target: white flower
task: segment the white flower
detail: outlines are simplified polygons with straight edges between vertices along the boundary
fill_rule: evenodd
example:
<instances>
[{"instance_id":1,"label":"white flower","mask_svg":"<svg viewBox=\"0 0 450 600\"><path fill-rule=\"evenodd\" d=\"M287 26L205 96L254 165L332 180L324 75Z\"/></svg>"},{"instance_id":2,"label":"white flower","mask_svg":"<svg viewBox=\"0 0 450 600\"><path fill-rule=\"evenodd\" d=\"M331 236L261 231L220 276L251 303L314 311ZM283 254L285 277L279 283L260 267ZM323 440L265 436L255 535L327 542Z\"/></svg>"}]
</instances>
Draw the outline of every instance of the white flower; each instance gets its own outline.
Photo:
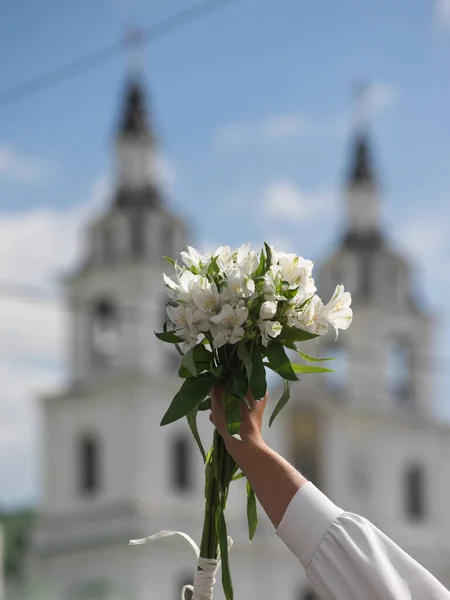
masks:
<instances>
[{"instance_id":1,"label":"white flower","mask_svg":"<svg viewBox=\"0 0 450 600\"><path fill-rule=\"evenodd\" d=\"M291 315L291 320L290 324L299 329L318 335L324 335L328 329L328 323L325 312L324 306L322 301L318 296L314 296L301 312L293 312Z\"/></svg>"},{"instance_id":2,"label":"white flower","mask_svg":"<svg viewBox=\"0 0 450 600\"><path fill-rule=\"evenodd\" d=\"M205 312L211 314L215 314L219 307L219 295L217 287L215 283L211 283L207 277L200 277L192 289L192 297L196 307Z\"/></svg>"},{"instance_id":3,"label":"white flower","mask_svg":"<svg viewBox=\"0 0 450 600\"><path fill-rule=\"evenodd\" d=\"M327 320L335 329L337 338L339 328L344 330L348 328L352 321L353 315L352 309L350 308L351 302L351 296L349 292L344 292L344 285L338 285L331 299L324 308L325 316Z\"/></svg>"},{"instance_id":4,"label":"white flower","mask_svg":"<svg viewBox=\"0 0 450 600\"><path fill-rule=\"evenodd\" d=\"M267 346L270 340L271 339L276 337L282 332L282 327L280 323L276 321L264 320L259 320L257 323L259 329L261 333L262 341L263 346Z\"/></svg>"},{"instance_id":5,"label":"white flower","mask_svg":"<svg viewBox=\"0 0 450 600\"><path fill-rule=\"evenodd\" d=\"M217 263L219 270L225 274L228 274L235 266L234 260L235 252L233 252L229 246L220 246L215 252L213 256L217 258Z\"/></svg>"},{"instance_id":6,"label":"white flower","mask_svg":"<svg viewBox=\"0 0 450 600\"><path fill-rule=\"evenodd\" d=\"M254 281L243 272L239 271L238 269L234 269L229 275L227 279L227 287L231 295L235 298L247 298L251 296L255 291L255 285Z\"/></svg>"},{"instance_id":7,"label":"white flower","mask_svg":"<svg viewBox=\"0 0 450 600\"><path fill-rule=\"evenodd\" d=\"M250 249L249 243L245 243L237 250L236 263L239 268L244 274L248 276L252 274L257 268L259 263L258 256L256 252Z\"/></svg>"},{"instance_id":8,"label":"white flower","mask_svg":"<svg viewBox=\"0 0 450 600\"><path fill-rule=\"evenodd\" d=\"M270 319L275 316L277 309L277 302L275 301L266 301L261 305L260 312L260 318L261 320L265 320Z\"/></svg>"},{"instance_id":9,"label":"white flower","mask_svg":"<svg viewBox=\"0 0 450 600\"><path fill-rule=\"evenodd\" d=\"M281 282L281 269L278 265L274 265L270 267L264 276L263 292L266 300L274 300L279 286Z\"/></svg>"},{"instance_id":10,"label":"white flower","mask_svg":"<svg viewBox=\"0 0 450 600\"><path fill-rule=\"evenodd\" d=\"M183 338L187 344L193 344L197 343L198 336L200 332L205 332L209 330L209 326L208 319L209 315L197 309L193 309L188 306L180 304L176 306L167 305L167 313L171 321L174 322L176 334Z\"/></svg>"},{"instance_id":11,"label":"white flower","mask_svg":"<svg viewBox=\"0 0 450 600\"><path fill-rule=\"evenodd\" d=\"M313 278L308 278L305 285L300 285L295 295L289 302L290 305L298 306L302 304L307 300L313 297L317 289L314 282Z\"/></svg>"},{"instance_id":12,"label":"white flower","mask_svg":"<svg viewBox=\"0 0 450 600\"><path fill-rule=\"evenodd\" d=\"M270 266L279 264L278 263L278 253L275 247L273 246L269 246L271 253L271 264Z\"/></svg>"},{"instance_id":13,"label":"white flower","mask_svg":"<svg viewBox=\"0 0 450 600\"><path fill-rule=\"evenodd\" d=\"M313 266L312 261L307 260L292 253L288 254L279 252L278 255L278 261L282 271L282 279L287 282L291 286L296 287L300 285L306 286L307 279L311 277Z\"/></svg>"},{"instance_id":14,"label":"white flower","mask_svg":"<svg viewBox=\"0 0 450 600\"><path fill-rule=\"evenodd\" d=\"M163 276L164 282L166 286L168 295L172 300L176 300L179 292L180 286L164 273Z\"/></svg>"},{"instance_id":15,"label":"white flower","mask_svg":"<svg viewBox=\"0 0 450 600\"><path fill-rule=\"evenodd\" d=\"M203 255L194 248L190 246L187 246L188 251L182 251L180 254L182 260L187 267L192 268L199 273L204 273L210 265L212 256L208 254Z\"/></svg>"},{"instance_id":16,"label":"white flower","mask_svg":"<svg viewBox=\"0 0 450 600\"><path fill-rule=\"evenodd\" d=\"M212 325L211 330L213 334L213 343L216 348L220 347L227 343L235 344L243 338L245 334L244 328L242 326L245 322L248 316L248 309L245 307L239 307L234 309L231 305L227 304L222 307L220 313L210 318Z\"/></svg>"}]
</instances>

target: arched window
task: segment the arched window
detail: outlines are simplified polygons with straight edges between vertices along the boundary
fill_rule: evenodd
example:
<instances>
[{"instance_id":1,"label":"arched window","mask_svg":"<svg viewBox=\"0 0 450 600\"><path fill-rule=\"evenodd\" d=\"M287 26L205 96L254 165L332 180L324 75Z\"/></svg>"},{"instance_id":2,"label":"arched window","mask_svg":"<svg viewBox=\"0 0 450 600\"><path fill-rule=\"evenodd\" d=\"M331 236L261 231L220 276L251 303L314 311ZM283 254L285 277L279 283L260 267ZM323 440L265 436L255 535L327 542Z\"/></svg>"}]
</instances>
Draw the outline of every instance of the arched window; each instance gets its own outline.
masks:
<instances>
[{"instance_id":1,"label":"arched window","mask_svg":"<svg viewBox=\"0 0 450 600\"><path fill-rule=\"evenodd\" d=\"M297 470L318 487L321 485L320 462L320 425L317 413L310 410L296 410L291 413L291 417L290 421L292 429L291 448L291 461Z\"/></svg>"},{"instance_id":2,"label":"arched window","mask_svg":"<svg viewBox=\"0 0 450 600\"><path fill-rule=\"evenodd\" d=\"M302 588L300 592L298 600L320 600L318 595L312 590L307 588L307 589Z\"/></svg>"},{"instance_id":3,"label":"arched window","mask_svg":"<svg viewBox=\"0 0 450 600\"><path fill-rule=\"evenodd\" d=\"M101 244L102 262L107 263L105 264L111 263L114 259L114 250L115 252L114 243L114 239L113 232L109 227L101 232Z\"/></svg>"},{"instance_id":4,"label":"arched window","mask_svg":"<svg viewBox=\"0 0 450 600\"><path fill-rule=\"evenodd\" d=\"M78 455L78 466L79 488L82 493L88 495L92 495L98 492L100 487L100 450L98 441L94 435L84 435L79 442Z\"/></svg>"},{"instance_id":5,"label":"arched window","mask_svg":"<svg viewBox=\"0 0 450 600\"><path fill-rule=\"evenodd\" d=\"M192 446L189 439L185 435L181 435L173 440L171 451L171 460L172 484L175 491L186 493L191 490L193 486L192 471Z\"/></svg>"},{"instance_id":6,"label":"arched window","mask_svg":"<svg viewBox=\"0 0 450 600\"><path fill-rule=\"evenodd\" d=\"M402 340L395 340L388 344L387 363L387 385L390 396L400 405L410 404L413 399L413 378L411 350L409 344Z\"/></svg>"},{"instance_id":7,"label":"arched window","mask_svg":"<svg viewBox=\"0 0 450 600\"><path fill-rule=\"evenodd\" d=\"M329 390L335 393L340 393L344 391L347 385L348 379L348 350L341 344L331 347L328 353L328 356L333 357L333 361L329 363L330 367L334 371L331 373L327 373L325 380L327 386ZM327 356L327 351L325 353Z\"/></svg>"},{"instance_id":8,"label":"arched window","mask_svg":"<svg viewBox=\"0 0 450 600\"><path fill-rule=\"evenodd\" d=\"M92 355L95 366L102 367L110 366L114 356L117 352L119 344L119 321L116 306L108 300L100 300L95 304L92 312L91 331L91 343Z\"/></svg>"},{"instance_id":9,"label":"arched window","mask_svg":"<svg viewBox=\"0 0 450 600\"><path fill-rule=\"evenodd\" d=\"M366 252L362 252L359 257L359 272L358 295L360 299L364 300L368 300L372 293L373 267L373 262L370 253Z\"/></svg>"},{"instance_id":10,"label":"arched window","mask_svg":"<svg viewBox=\"0 0 450 600\"><path fill-rule=\"evenodd\" d=\"M167 256L174 259L174 232L172 223L166 221L162 226L160 232L160 250L161 256Z\"/></svg>"},{"instance_id":11,"label":"arched window","mask_svg":"<svg viewBox=\"0 0 450 600\"><path fill-rule=\"evenodd\" d=\"M130 217L130 253L133 258L140 258L145 255L146 249L146 226L147 222L146 217L140 210L132 213Z\"/></svg>"},{"instance_id":12,"label":"arched window","mask_svg":"<svg viewBox=\"0 0 450 600\"><path fill-rule=\"evenodd\" d=\"M408 517L415 520L423 519L425 515L425 479L423 470L420 465L415 464L406 468L404 475L404 500L405 512Z\"/></svg>"}]
</instances>

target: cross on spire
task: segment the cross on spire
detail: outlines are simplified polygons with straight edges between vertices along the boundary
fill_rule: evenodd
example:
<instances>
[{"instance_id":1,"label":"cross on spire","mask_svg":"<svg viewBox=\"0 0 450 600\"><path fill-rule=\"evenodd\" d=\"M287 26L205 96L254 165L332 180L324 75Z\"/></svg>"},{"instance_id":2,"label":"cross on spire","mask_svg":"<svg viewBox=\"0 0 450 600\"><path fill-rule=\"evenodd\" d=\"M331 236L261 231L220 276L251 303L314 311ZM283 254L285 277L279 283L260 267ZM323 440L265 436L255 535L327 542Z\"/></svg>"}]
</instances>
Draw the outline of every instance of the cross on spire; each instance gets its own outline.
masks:
<instances>
[{"instance_id":1,"label":"cross on spire","mask_svg":"<svg viewBox=\"0 0 450 600\"><path fill-rule=\"evenodd\" d=\"M127 54L128 72L131 77L135 77L140 76L143 70L143 58L144 36L143 29L135 26L128 26L126 29L124 39L124 43Z\"/></svg>"},{"instance_id":2,"label":"cross on spire","mask_svg":"<svg viewBox=\"0 0 450 600\"><path fill-rule=\"evenodd\" d=\"M348 178L350 185L366 184L375 185L375 178L372 164L368 132L368 124L370 115L371 95L372 86L366 82L362 81L358 81L354 87L355 102L354 121L354 127L355 135Z\"/></svg>"}]
</instances>

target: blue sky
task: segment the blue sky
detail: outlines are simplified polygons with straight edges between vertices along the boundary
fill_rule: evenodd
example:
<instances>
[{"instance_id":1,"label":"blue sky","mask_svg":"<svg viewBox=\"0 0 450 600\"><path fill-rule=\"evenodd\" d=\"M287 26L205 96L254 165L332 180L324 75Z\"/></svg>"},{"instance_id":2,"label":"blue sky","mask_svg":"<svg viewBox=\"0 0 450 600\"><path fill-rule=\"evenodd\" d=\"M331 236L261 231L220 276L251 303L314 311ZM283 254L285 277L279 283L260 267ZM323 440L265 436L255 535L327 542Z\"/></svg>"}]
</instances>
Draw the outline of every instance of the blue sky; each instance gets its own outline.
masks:
<instances>
[{"instance_id":1,"label":"blue sky","mask_svg":"<svg viewBox=\"0 0 450 600\"><path fill-rule=\"evenodd\" d=\"M450 192L450 76L450 0L424 0L361 2L355 0L307 2L303 0L242 0L146 46L141 60L155 127L159 138L170 205L190 219L195 240L202 245L266 240L285 245L315 260L325 256L338 238L343 217L341 195L348 155L356 81L365 80L374 86L371 122L375 158L383 193L385 223L395 245L417 262L416 279L426 304L437 312L437 351L450 361L450 322L444 309L450 288L448 225ZM104 192L112 172L112 143L128 61L121 55L83 75L0 108L0 278L47 286L73 259L79 247L79 230ZM178 0L157 3L146 0L105 0L62 3L56 0L3 2L0 26L0 87L1 91L119 39L128 25L146 26L194 3ZM10 394L0 405L0 414L11 431L1 456L8 456L8 465L0 466L0 481L8 482L8 492L0 484L0 502L12 503L34 498L36 487L36 410L32 400L35 389L52 381L60 363L61 327L55 316L60 308L3 301L0 338L8 341L1 354L0 373ZM277 217L270 208L274 196L287 210ZM443 399L449 379L443 377L438 388Z\"/></svg>"}]
</instances>

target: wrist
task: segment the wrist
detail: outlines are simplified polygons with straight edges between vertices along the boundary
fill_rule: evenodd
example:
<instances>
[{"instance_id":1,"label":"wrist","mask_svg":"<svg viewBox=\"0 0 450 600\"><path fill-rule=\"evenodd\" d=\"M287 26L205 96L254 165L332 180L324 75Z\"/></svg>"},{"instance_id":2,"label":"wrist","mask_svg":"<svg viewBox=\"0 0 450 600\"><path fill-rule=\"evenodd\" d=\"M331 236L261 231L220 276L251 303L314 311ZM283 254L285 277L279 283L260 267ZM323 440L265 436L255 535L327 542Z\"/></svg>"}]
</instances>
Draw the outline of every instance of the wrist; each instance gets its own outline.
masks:
<instances>
[{"instance_id":1,"label":"wrist","mask_svg":"<svg viewBox=\"0 0 450 600\"><path fill-rule=\"evenodd\" d=\"M237 439L230 436L225 442L228 453L230 454L241 469L243 469L248 460L253 458L253 457L262 453L268 449L268 447L260 434L246 435L245 438Z\"/></svg>"}]
</instances>

